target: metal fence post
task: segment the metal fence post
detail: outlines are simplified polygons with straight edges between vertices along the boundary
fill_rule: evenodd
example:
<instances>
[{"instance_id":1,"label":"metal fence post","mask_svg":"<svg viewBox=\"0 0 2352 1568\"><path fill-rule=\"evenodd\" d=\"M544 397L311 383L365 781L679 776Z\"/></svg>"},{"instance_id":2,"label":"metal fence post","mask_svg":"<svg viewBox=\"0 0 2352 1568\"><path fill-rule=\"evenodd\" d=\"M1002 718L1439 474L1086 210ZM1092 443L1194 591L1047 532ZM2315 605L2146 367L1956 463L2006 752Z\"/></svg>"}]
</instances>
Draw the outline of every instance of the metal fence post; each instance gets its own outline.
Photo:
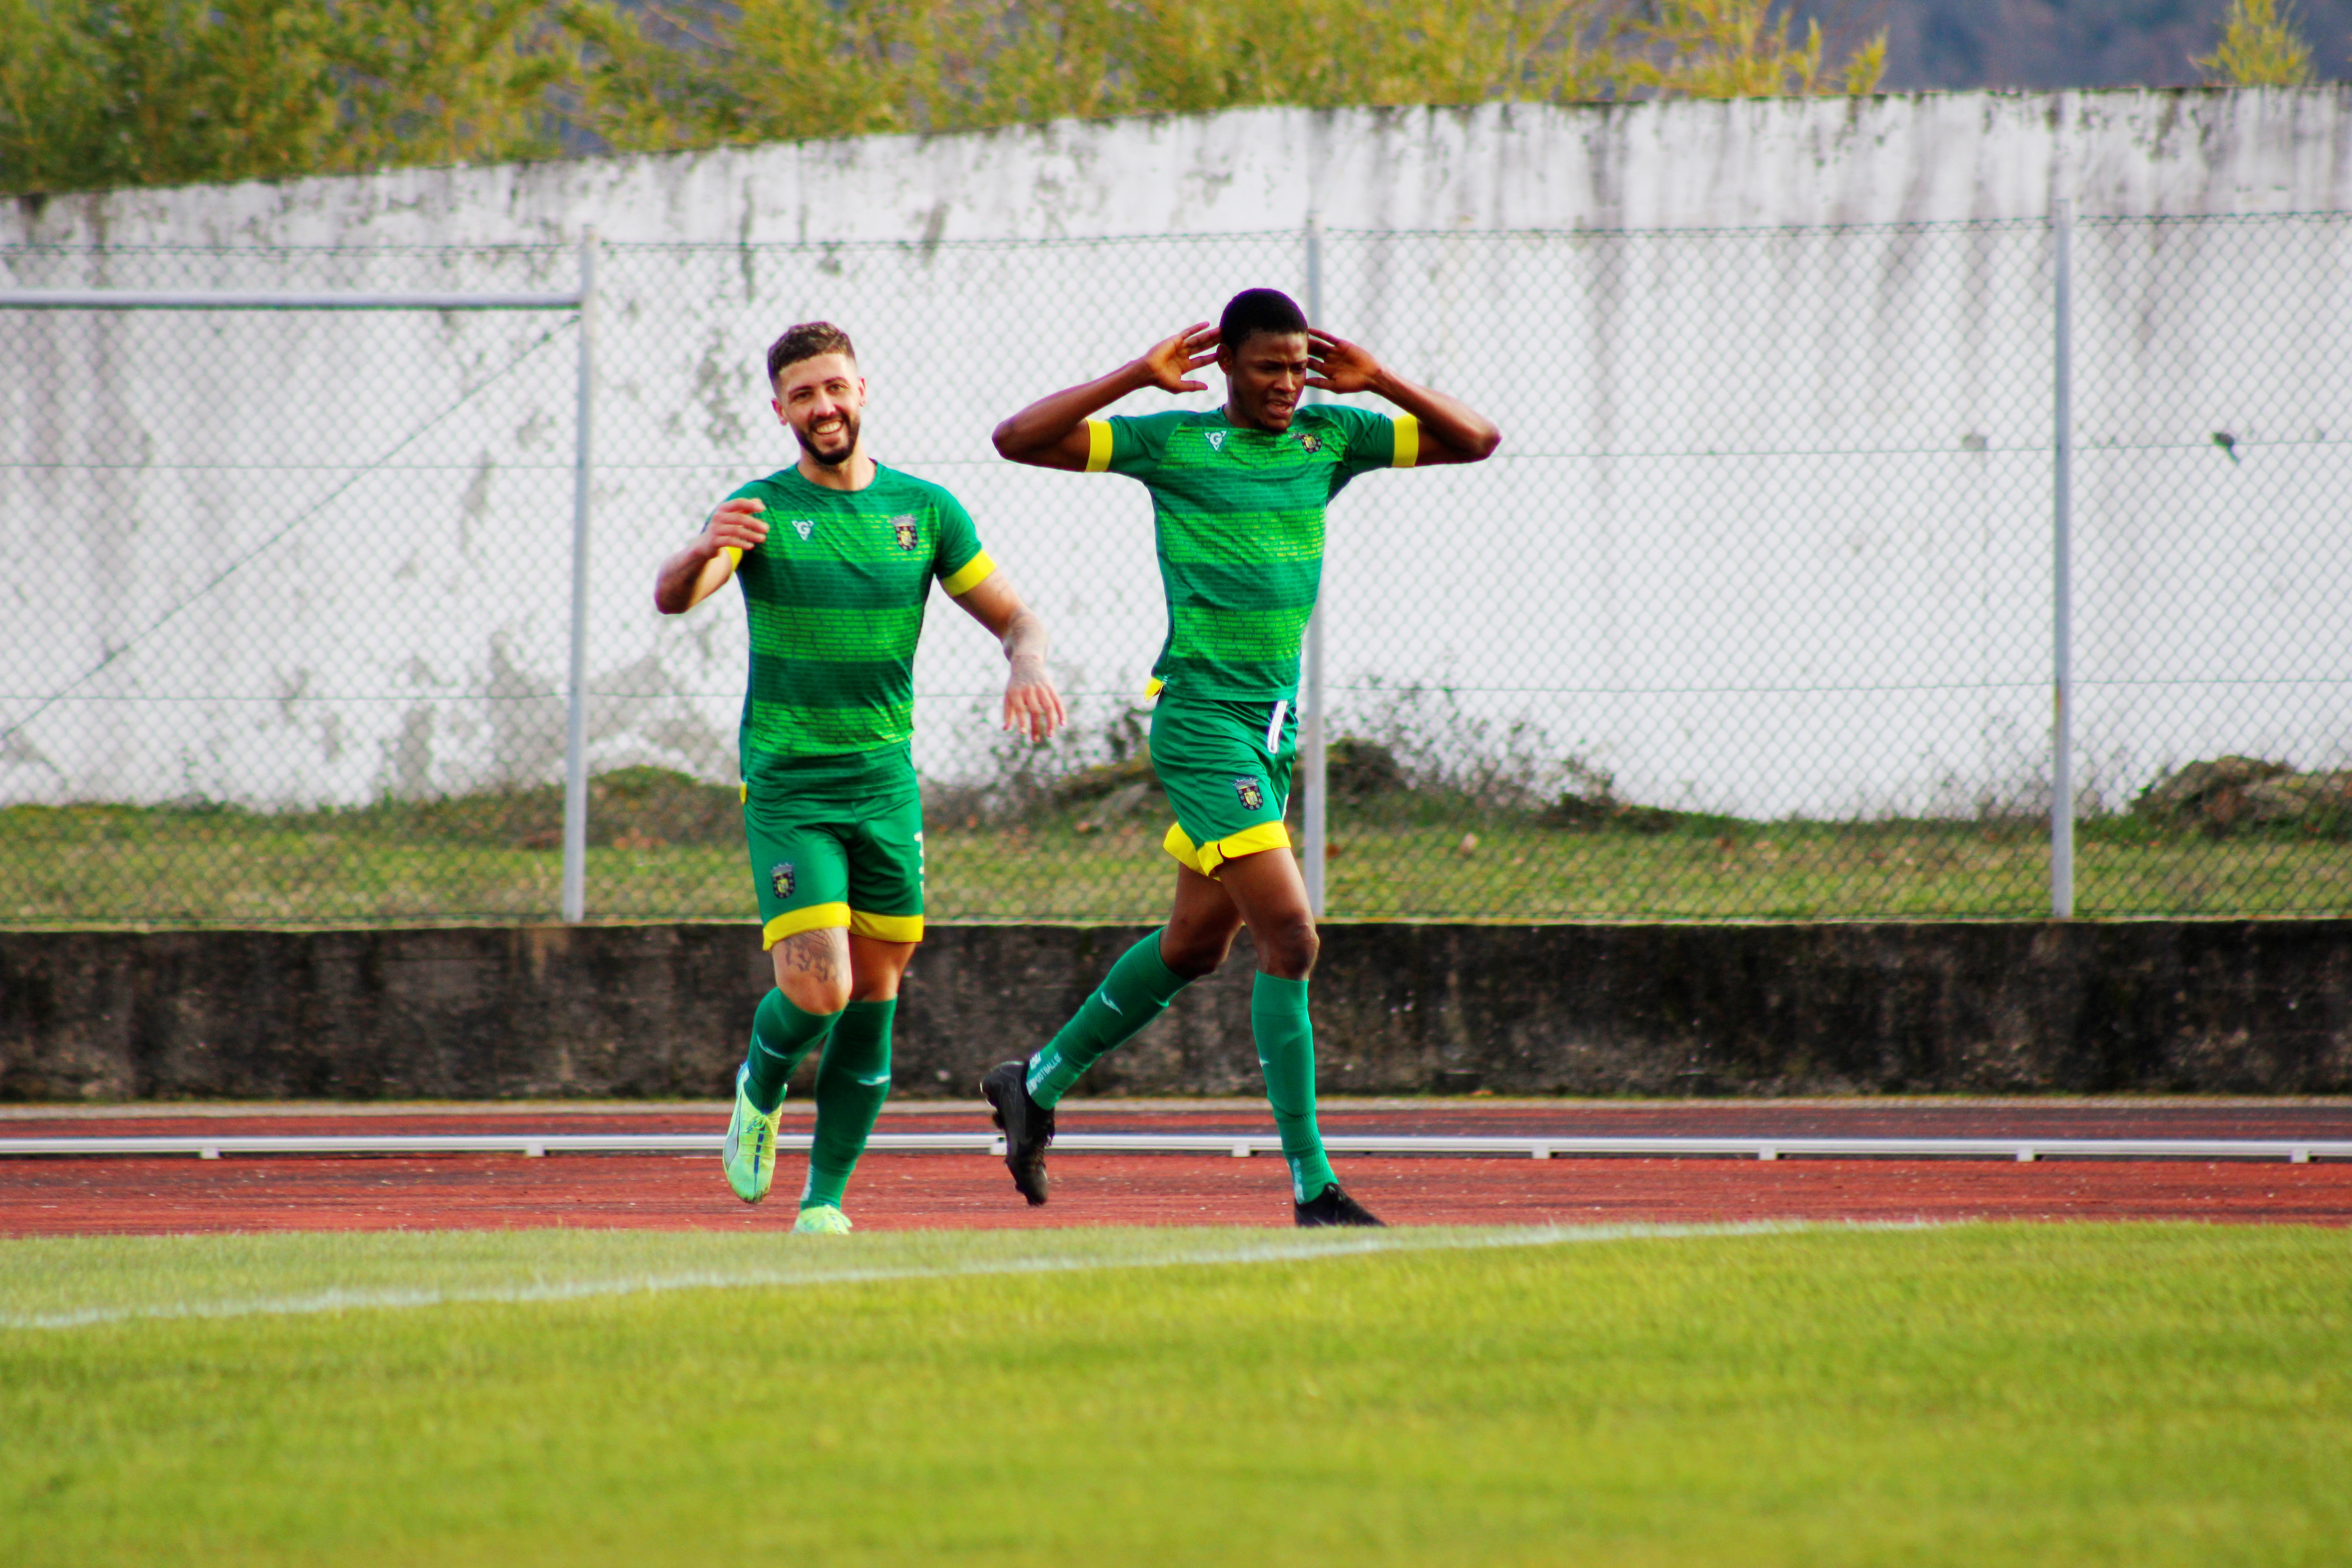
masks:
<instances>
[{"instance_id":1,"label":"metal fence post","mask_svg":"<svg viewBox=\"0 0 2352 1568\"><path fill-rule=\"evenodd\" d=\"M1324 687L1324 634L1327 587L1318 589L1318 601L1307 627L1304 652L1304 701L1300 704L1298 767L1303 802L1303 874L1311 913L1318 920L1325 915L1328 817L1326 710ZM1318 213L1309 213L1306 227L1306 310L1309 322L1322 328L1322 223ZM1318 401L1317 390L1310 387L1305 393L1306 401Z\"/></svg>"},{"instance_id":2,"label":"metal fence post","mask_svg":"<svg viewBox=\"0 0 2352 1568\"><path fill-rule=\"evenodd\" d=\"M2051 912L2055 919L2071 919L2074 911L2074 803L2072 748L2073 728L2071 562L2071 273L2072 200L2057 198L2053 212L2054 315L2053 551L2053 745L2050 878Z\"/></svg>"},{"instance_id":3,"label":"metal fence post","mask_svg":"<svg viewBox=\"0 0 2352 1568\"><path fill-rule=\"evenodd\" d=\"M586 673L593 413L597 310L594 272L596 249L595 230L583 230L579 258L580 314L577 364L572 522L571 626L569 666L562 897L562 920L575 924L585 916L587 782L585 749L585 677Z\"/></svg>"}]
</instances>

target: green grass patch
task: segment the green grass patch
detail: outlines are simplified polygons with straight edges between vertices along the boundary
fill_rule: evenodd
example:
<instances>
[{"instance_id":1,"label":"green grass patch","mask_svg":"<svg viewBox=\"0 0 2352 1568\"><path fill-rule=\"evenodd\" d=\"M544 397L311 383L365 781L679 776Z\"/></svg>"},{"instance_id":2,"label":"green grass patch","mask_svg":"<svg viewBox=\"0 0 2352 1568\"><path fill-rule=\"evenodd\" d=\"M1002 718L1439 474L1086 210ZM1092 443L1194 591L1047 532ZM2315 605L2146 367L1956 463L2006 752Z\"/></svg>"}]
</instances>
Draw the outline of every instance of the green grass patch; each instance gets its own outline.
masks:
<instances>
[{"instance_id":1,"label":"green grass patch","mask_svg":"<svg viewBox=\"0 0 2352 1568\"><path fill-rule=\"evenodd\" d=\"M1539 815L1412 799L1334 805L1328 905L1335 918L1580 920L2033 917L2047 910L2047 845L2042 826L2027 821L1759 822L1657 813L1601 826L1551 826ZM27 925L134 921L305 923L554 918L561 887L560 795L541 791L331 812L264 814L225 808L16 807L0 811L0 923ZM1173 871L1159 846L1166 816L1152 806L1099 824L1081 805L994 822L934 811L927 835L929 913L937 920L1155 920L1164 915ZM2217 837L2119 818L2085 824L2077 851L2078 910L2086 915L2323 915L2352 910L2352 841L2284 827ZM593 810L587 886L592 917L614 920L752 919L755 909L732 794L709 786L624 788L606 779Z\"/></svg>"},{"instance_id":2,"label":"green grass patch","mask_svg":"<svg viewBox=\"0 0 2352 1568\"><path fill-rule=\"evenodd\" d=\"M0 1241L0 1559L11 1563L1202 1563L1864 1564L2342 1563L2352 1547L2352 1237L2299 1228L1979 1226L1945 1229L1618 1234L1411 1232L1338 1239L1234 1231L866 1236L817 1244L780 1237L549 1233Z\"/></svg>"}]
</instances>

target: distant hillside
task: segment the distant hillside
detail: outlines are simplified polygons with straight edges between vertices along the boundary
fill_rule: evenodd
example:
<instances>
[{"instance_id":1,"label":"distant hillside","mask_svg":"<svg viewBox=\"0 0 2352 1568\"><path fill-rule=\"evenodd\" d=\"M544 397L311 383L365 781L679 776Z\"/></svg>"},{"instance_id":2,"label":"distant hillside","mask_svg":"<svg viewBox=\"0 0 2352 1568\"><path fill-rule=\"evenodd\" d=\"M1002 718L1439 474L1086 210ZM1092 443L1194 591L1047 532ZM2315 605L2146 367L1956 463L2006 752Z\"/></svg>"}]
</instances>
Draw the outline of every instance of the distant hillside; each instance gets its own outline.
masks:
<instances>
[{"instance_id":1,"label":"distant hillside","mask_svg":"<svg viewBox=\"0 0 2352 1568\"><path fill-rule=\"evenodd\" d=\"M1888 89L2042 89L2067 88L2191 85L2201 78L2189 58L2212 51L2227 0L1853 0L1843 5L1833 0L1819 8L1826 26L1843 36L1859 37L1884 26L1889 33L1889 58L1884 84ZM2352 79L2352 0L2297 0L2294 12L2322 79Z\"/></svg>"}]
</instances>

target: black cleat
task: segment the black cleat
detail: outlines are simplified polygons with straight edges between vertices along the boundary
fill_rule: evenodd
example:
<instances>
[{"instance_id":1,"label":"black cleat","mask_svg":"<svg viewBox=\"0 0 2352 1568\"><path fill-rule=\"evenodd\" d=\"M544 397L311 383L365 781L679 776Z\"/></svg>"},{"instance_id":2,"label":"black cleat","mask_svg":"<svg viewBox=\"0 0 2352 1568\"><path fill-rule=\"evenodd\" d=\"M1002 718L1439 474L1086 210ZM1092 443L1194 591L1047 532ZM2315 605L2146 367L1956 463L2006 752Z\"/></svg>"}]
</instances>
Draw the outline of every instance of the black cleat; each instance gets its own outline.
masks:
<instances>
[{"instance_id":1,"label":"black cleat","mask_svg":"<svg viewBox=\"0 0 2352 1568\"><path fill-rule=\"evenodd\" d=\"M992 1121L1006 1135L1006 1163L1014 1184L1032 1207L1046 1204L1049 1185L1043 1158L1055 1135L1055 1111L1034 1101L1026 1089L1027 1063L1018 1060L1004 1062L983 1076L980 1088L994 1110Z\"/></svg>"},{"instance_id":2,"label":"black cleat","mask_svg":"<svg viewBox=\"0 0 2352 1568\"><path fill-rule=\"evenodd\" d=\"M1327 1186L1312 1200L1294 1205L1295 1224L1301 1227L1339 1226L1366 1226L1385 1228L1384 1223L1360 1205L1335 1183Z\"/></svg>"}]
</instances>

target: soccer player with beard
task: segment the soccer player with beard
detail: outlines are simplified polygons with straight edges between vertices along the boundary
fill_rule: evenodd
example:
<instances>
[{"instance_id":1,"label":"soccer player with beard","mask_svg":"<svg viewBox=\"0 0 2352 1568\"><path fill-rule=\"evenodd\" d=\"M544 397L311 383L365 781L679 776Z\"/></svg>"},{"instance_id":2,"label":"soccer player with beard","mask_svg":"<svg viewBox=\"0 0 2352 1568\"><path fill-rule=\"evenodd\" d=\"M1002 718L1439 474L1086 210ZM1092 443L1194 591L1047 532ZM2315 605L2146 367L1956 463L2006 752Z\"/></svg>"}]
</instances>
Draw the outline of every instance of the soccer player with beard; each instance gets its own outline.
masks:
<instances>
[{"instance_id":1,"label":"soccer player with beard","mask_svg":"<svg viewBox=\"0 0 2352 1568\"><path fill-rule=\"evenodd\" d=\"M982 548L970 515L948 490L873 461L861 441L861 416L868 395L848 336L828 322L793 326L767 352L774 410L802 448L796 466L743 486L719 506L698 538L661 564L655 600L662 614L681 614L737 578L750 622L751 668L739 739L746 834L775 986L759 1005L723 1152L724 1173L739 1198L757 1204L772 1182L778 1116L793 1068L820 1045L814 1145L794 1231L827 1235L849 1230L842 1197L890 1086L890 1036L899 981L923 933L923 840L919 786L911 762L912 663L932 582L1000 641L1012 666L1003 706L1004 727L1041 742L1065 721L1064 707L1045 670L1046 631Z\"/></svg>"},{"instance_id":2,"label":"soccer player with beard","mask_svg":"<svg viewBox=\"0 0 2352 1568\"><path fill-rule=\"evenodd\" d=\"M1150 489L1171 625L1154 671L1150 758L1176 817L1164 847L1180 867L1170 921L1117 961L1101 985L1042 1050L992 1069L982 1083L1005 1136L1013 1183L1033 1205L1048 1197L1044 1159L1058 1100L1093 1062L1147 1026L1184 985L1217 969L1245 922L1259 955L1250 1015L1268 1097L1292 1176L1295 1222L1302 1226L1381 1224L1339 1186L1317 1129L1307 983L1319 941L1283 821L1296 749L1295 705L1302 636L1318 594L1327 503L1357 475L1372 469L1483 461L1500 441L1496 426L1454 399L1404 380L1360 348L1310 327L1293 300L1273 289L1248 289L1230 300L1216 329L1195 324L1105 377L1049 395L1003 421L993 438L1003 457L1044 468L1129 475ZM1098 412L1133 391L1205 391L1188 374L1214 360L1227 381L1222 409L1097 419ZM1300 405L1306 386L1342 395L1373 391L1402 412L1393 416L1339 404Z\"/></svg>"}]
</instances>

